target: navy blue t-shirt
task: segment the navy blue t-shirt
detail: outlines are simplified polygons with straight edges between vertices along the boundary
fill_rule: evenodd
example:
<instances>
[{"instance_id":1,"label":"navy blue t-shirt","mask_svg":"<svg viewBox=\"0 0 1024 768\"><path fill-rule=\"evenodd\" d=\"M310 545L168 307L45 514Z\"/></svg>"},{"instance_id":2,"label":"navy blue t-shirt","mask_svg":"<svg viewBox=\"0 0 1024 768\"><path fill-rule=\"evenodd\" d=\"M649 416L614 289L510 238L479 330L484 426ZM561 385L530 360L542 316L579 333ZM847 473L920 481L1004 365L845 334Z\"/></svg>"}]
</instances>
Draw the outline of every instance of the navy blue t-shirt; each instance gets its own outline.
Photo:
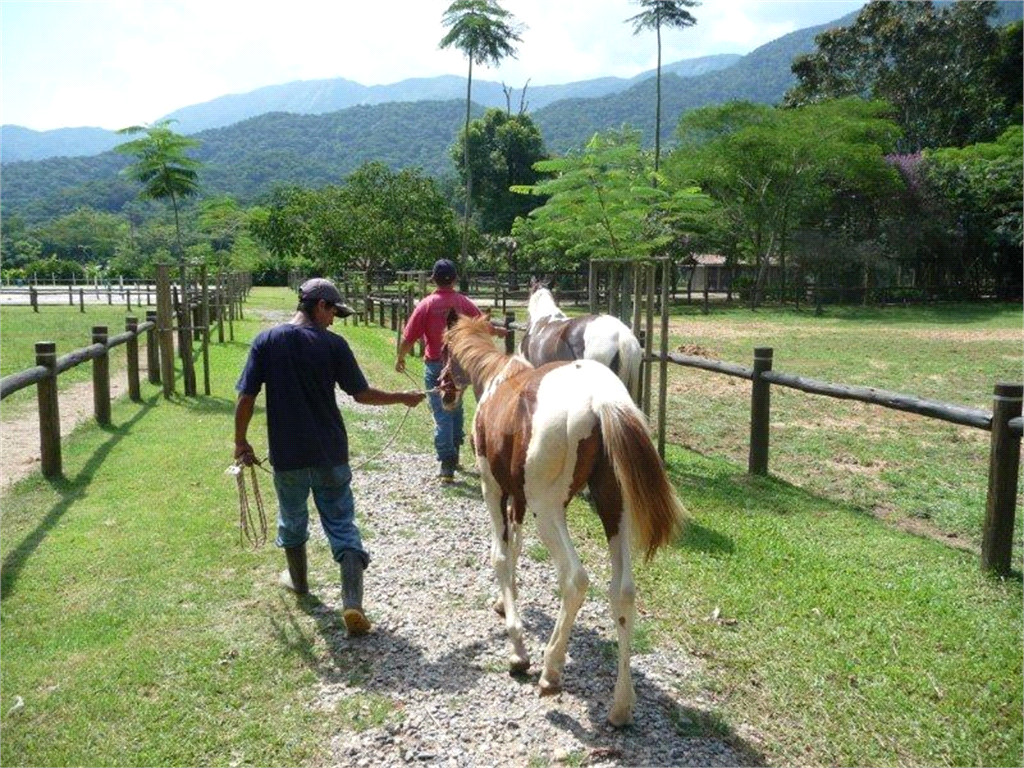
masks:
<instances>
[{"instance_id":1,"label":"navy blue t-shirt","mask_svg":"<svg viewBox=\"0 0 1024 768\"><path fill-rule=\"evenodd\" d=\"M255 397L265 383L270 462L279 471L348 463L347 433L335 398L334 385L353 396L367 389L368 384L347 343L342 337L318 327L284 324L262 332L253 340L248 359L236 386L238 392Z\"/></svg>"}]
</instances>

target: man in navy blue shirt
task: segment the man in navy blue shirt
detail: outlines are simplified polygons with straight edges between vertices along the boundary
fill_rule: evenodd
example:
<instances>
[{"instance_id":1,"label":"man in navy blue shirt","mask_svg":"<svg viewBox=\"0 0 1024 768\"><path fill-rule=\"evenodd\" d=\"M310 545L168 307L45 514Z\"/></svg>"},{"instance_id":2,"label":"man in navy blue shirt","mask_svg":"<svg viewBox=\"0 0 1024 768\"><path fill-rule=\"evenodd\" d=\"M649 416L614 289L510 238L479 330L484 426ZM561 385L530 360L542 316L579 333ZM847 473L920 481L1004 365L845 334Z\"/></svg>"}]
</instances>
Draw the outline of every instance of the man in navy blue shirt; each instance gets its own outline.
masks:
<instances>
[{"instance_id":1,"label":"man in navy blue shirt","mask_svg":"<svg viewBox=\"0 0 1024 768\"><path fill-rule=\"evenodd\" d=\"M269 455L279 507L276 545L284 549L288 568L281 575L281 583L298 594L308 593L306 546L308 535L308 496L312 495L335 560L340 564L343 596L343 617L350 635L364 635L371 626L362 609L363 571L370 562L355 521L346 429L335 399L335 385L363 404L417 406L426 396L421 392L386 392L369 386L346 340L327 330L335 318L352 314L333 283L316 277L300 285L298 310L291 321L257 334L236 388L239 393L235 413L235 460L251 465L256 459L246 436L258 393L265 384Z\"/></svg>"}]
</instances>

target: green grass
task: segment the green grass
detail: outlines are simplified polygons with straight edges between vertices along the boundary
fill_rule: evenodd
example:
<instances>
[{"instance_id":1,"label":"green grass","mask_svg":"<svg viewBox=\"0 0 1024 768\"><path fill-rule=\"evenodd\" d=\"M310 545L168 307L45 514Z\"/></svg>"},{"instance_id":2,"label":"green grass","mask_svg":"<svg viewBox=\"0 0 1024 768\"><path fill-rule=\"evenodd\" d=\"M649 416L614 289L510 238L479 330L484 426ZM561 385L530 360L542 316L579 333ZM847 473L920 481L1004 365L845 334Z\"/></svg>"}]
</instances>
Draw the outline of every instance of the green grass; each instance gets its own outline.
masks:
<instances>
[{"instance_id":1,"label":"green grass","mask_svg":"<svg viewBox=\"0 0 1024 768\"><path fill-rule=\"evenodd\" d=\"M143 403L115 402L109 429L85 424L63 443L64 480L24 479L5 494L0 522L0 644L3 650L0 704L0 765L325 764L332 735L401 719L398 702L366 691L327 712L311 707L317 680L343 675L357 686L366 670L333 650L340 624L316 605L287 599L275 585L278 558L239 547L235 485L224 473L232 454L233 386L262 312L295 309L290 292L256 290L235 327L235 341L211 348L212 397L163 399L157 387L143 383ZM679 710L677 729L690 735L723 735L761 761L782 765L1022 765L1022 593L1020 575L1002 581L980 575L976 555L894 529L863 499L838 499L833 490L777 477L750 479L729 445L742 442L745 423L719 424L731 411L706 393L731 385L716 385L700 384L702 400L674 395L673 427L689 441L704 440L705 456L673 445L668 452L669 472L692 516L684 537L649 565L635 568L643 619L638 623L637 648L669 644L703 660L703 673L677 680L681 693L708 701L708 710ZM858 365L839 353L851 344L836 334L944 325L926 316L882 322L870 316L828 317L833 362L805 326L824 321L811 316L765 312L683 317L696 328L731 323L735 344L721 358L744 363L765 322L776 330L776 369L847 383L869 383L914 393L916 382L849 381ZM374 387L417 387L423 370L412 363L416 384L393 371L394 335L375 327L342 328ZM385 407L368 416L347 412L354 464L373 456L395 432L406 409ZM570 507L571 526L598 587L608 564L600 524L581 501ZM772 470L785 465L779 432L812 454L805 465L816 467L836 451L837 430L784 429L773 431ZM959 468L948 465L911 484L882 489L895 515L910 516L915 493L942 478L954 492ZM430 453L430 416L412 411L390 450ZM888 441L916 432L890 459L918 461L910 476L941 454L920 453L919 419L892 428ZM798 348L812 363L797 371L782 361L782 349ZM311 552L312 579L328 579L329 555ZM980 313L977 328L1014 327L1004 315ZM879 441L845 447L866 462ZM264 427L261 407L250 431L260 452ZM773 393L773 417L798 406ZM722 332L705 346L731 343ZM25 709L8 713L17 695Z\"/></svg>"}]
</instances>

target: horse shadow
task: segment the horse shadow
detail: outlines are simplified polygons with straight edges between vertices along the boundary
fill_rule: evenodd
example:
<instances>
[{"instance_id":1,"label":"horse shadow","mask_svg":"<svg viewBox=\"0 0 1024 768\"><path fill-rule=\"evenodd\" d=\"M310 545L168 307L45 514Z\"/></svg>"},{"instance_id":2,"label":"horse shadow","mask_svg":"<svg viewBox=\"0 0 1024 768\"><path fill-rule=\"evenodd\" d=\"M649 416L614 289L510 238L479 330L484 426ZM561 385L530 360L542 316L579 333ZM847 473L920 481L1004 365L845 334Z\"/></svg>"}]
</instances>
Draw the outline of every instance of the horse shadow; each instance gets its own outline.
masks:
<instances>
[{"instance_id":1,"label":"horse shadow","mask_svg":"<svg viewBox=\"0 0 1024 768\"><path fill-rule=\"evenodd\" d=\"M717 740L732 749L732 755L722 748L721 764L729 764L738 757L742 766L762 766L768 763L763 751L740 735L721 716L706 708L683 702L660 682L649 677L637 667L636 660L644 655L634 651L632 665L633 684L636 694L635 723L618 729L607 723L606 717L612 698L616 674L617 642L608 639L603 629L575 624L567 648L567 661L563 671L563 692L577 694L587 709L586 719L577 719L555 704L544 715L550 726L571 734L580 745L588 751L587 765L599 762L625 766L646 766L652 760L646 749L651 743L658 743L662 764L680 765L693 764L694 758L705 760L710 740ZM554 627L555 618L543 609L531 607L523 611L524 628L536 643L545 643ZM538 664L532 664L530 674L519 677L521 682L535 684L539 678ZM606 686L607 695L593 695L603 682Z\"/></svg>"}]
</instances>

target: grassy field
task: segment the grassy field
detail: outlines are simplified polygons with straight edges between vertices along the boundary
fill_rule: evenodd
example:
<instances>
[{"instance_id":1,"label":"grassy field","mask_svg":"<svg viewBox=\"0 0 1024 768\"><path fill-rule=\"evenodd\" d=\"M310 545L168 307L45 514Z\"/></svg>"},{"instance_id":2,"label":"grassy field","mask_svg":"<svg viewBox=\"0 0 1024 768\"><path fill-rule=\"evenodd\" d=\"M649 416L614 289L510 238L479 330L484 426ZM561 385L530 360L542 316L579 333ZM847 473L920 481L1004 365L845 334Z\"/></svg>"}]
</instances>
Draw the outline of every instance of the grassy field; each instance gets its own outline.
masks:
<instances>
[{"instance_id":1,"label":"grassy field","mask_svg":"<svg viewBox=\"0 0 1024 768\"><path fill-rule=\"evenodd\" d=\"M637 575L646 641L675 646L706 661L706 676L684 684L714 702L714 717L680 722L680 730L736 738L763 761L777 765L1022 765L1022 595L1020 573L998 580L981 575L975 555L933 537L908 534L899 521L917 520L969 543L984 507L984 474L979 508L959 450L985 455L985 440L929 432L926 420L817 398L773 391L772 478L747 477L745 383L673 369L669 470L692 517L683 539ZM261 310L289 311L295 305L284 290L256 290L235 330L237 341L212 347L212 397L162 399L158 388L143 383L143 403L115 402L111 428L84 425L64 444L64 479L49 483L33 475L4 496L0 535L0 765L323 765L331 733L357 727L342 709L326 713L307 706L319 670L297 638L315 634L314 620L272 586L280 563L276 553L239 548L235 486L224 474L232 452L233 387ZM775 346L775 369L842 383L862 383L987 409L993 380L1020 375L1020 311L960 309L963 319L937 309L830 312L823 318L788 311L679 313L672 345L700 345L712 356L749 365L753 346ZM377 328L343 328L374 386L405 389L411 382L393 371L394 336ZM581 502L569 510L596 585L606 561L599 527ZM398 408L381 410L385 429L364 429L357 417L348 422L355 462L378 451L404 415ZM430 452L430 422L410 417L392 449ZM258 411L251 434L262 434L262 413ZM942 344L918 348L934 334ZM951 332L965 337L947 349Z\"/></svg>"}]
</instances>

